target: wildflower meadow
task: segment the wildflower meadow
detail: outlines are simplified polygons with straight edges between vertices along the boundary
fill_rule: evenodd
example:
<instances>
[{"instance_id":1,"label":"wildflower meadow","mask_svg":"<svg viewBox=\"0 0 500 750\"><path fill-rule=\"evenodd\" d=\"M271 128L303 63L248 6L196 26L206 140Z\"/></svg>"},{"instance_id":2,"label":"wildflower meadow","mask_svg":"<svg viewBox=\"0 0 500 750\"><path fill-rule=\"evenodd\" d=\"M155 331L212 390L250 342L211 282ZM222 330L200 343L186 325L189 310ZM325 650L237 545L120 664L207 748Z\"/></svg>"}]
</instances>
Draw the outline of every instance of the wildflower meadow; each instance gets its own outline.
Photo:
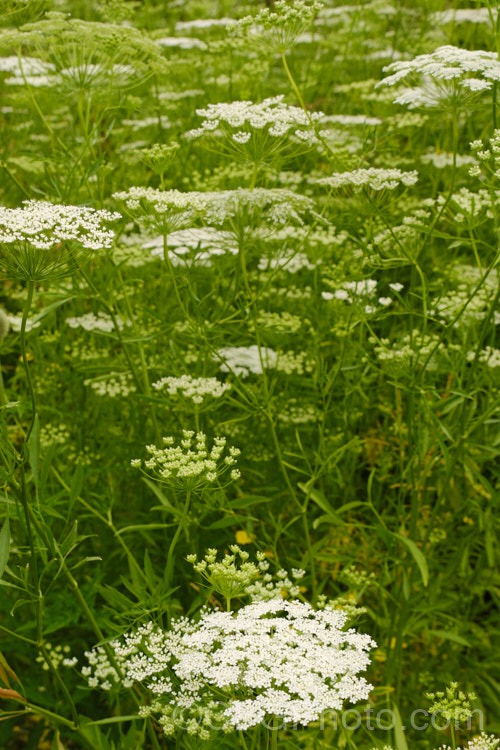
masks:
<instances>
[{"instance_id":1,"label":"wildflower meadow","mask_svg":"<svg viewBox=\"0 0 500 750\"><path fill-rule=\"evenodd\" d=\"M0 0L0 750L496 750L500 744L500 110L500 3L496 0L320 0Z\"/></svg>"}]
</instances>

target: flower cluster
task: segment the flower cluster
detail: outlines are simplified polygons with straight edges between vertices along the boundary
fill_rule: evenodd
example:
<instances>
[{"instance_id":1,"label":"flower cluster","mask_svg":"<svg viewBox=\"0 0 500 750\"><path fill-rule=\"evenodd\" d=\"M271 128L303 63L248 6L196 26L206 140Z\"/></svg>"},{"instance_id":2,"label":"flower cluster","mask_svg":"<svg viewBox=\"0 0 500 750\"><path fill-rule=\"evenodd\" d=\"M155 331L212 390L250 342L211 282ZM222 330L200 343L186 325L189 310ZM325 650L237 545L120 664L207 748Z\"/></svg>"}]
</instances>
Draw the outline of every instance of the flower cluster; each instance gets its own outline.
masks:
<instances>
[{"instance_id":1,"label":"flower cluster","mask_svg":"<svg viewBox=\"0 0 500 750\"><path fill-rule=\"evenodd\" d=\"M204 377L196 378L189 375L183 375L179 377L165 377L153 383L153 387L159 391L165 390L169 395L174 396L180 393L183 398L190 400L197 405L201 405L206 398L219 398L223 396L225 392L231 389L231 385L227 383L221 383L217 378L209 377Z\"/></svg>"},{"instance_id":2,"label":"flower cluster","mask_svg":"<svg viewBox=\"0 0 500 750\"><path fill-rule=\"evenodd\" d=\"M83 250L91 251L111 247L114 237L114 231L104 228L103 223L115 221L121 218L120 214L88 207L58 205L40 201L30 200L23 203L23 207L15 209L0 207L0 265L4 274L11 278L26 280L39 280L51 275L63 275L69 272L73 256ZM64 248L67 242L69 249Z\"/></svg>"},{"instance_id":3,"label":"flower cluster","mask_svg":"<svg viewBox=\"0 0 500 750\"><path fill-rule=\"evenodd\" d=\"M134 390L134 386L131 374L127 372L117 373L119 372L110 372L103 376L97 378L84 380L84 385L90 387L97 395L112 398L120 397L125 398L131 394Z\"/></svg>"},{"instance_id":4,"label":"flower cluster","mask_svg":"<svg viewBox=\"0 0 500 750\"><path fill-rule=\"evenodd\" d=\"M492 175L496 178L500 178L500 129L494 130L492 138L486 144L480 139L474 141L470 143L470 147L481 166L477 164L468 171L471 176L482 176L482 166Z\"/></svg>"},{"instance_id":5,"label":"flower cluster","mask_svg":"<svg viewBox=\"0 0 500 750\"><path fill-rule=\"evenodd\" d=\"M149 623L110 645L127 681L143 683L155 697L151 705L142 709L141 715L158 714L158 722L167 734L174 734L180 726L206 740L210 735L209 727L218 727L227 731L248 729L274 717L305 726L316 720L327 710L341 710L345 701L366 700L372 687L360 674L370 664L369 651L376 645L370 637L345 628L346 615L338 610L314 610L311 605L294 600L286 601L276 597L269 600L252 603L235 612L202 610L198 622L183 618L173 622L170 631L164 631ZM103 679L107 688L111 677L117 677L100 649L89 654L89 662L95 666L91 679L93 686ZM185 720L202 716L200 721Z\"/></svg>"},{"instance_id":6,"label":"flower cluster","mask_svg":"<svg viewBox=\"0 0 500 750\"><path fill-rule=\"evenodd\" d=\"M274 224L286 224L293 221L304 223L300 214L313 211L314 202L309 198L285 189L269 189L259 188L252 190L240 188L233 190L198 192L199 191L182 192L175 190L164 191L148 187L132 187L125 191L117 192L112 196L123 203L146 227L154 227L164 235L191 226L197 218L209 225L222 225L244 211L247 215L257 213L264 219Z\"/></svg>"},{"instance_id":7,"label":"flower cluster","mask_svg":"<svg viewBox=\"0 0 500 750\"><path fill-rule=\"evenodd\" d=\"M248 561L249 553L241 549L237 544L230 546L231 554L226 554L221 561L217 561L217 549L209 549L202 560L198 562L196 554L188 555L187 560L193 564L194 570L202 576L214 590L223 596L226 600L247 595L249 586L260 576L261 572L269 567L264 553L257 553L258 565Z\"/></svg>"},{"instance_id":8,"label":"flower cluster","mask_svg":"<svg viewBox=\"0 0 500 750\"><path fill-rule=\"evenodd\" d=\"M85 315L74 317L68 317L66 320L67 325L71 328L78 328L80 327L88 331L98 331L106 333L111 333L114 329L114 323L110 316L107 313L101 312L96 313L86 313ZM119 329L123 329L124 324L121 318L117 316L116 321Z\"/></svg>"},{"instance_id":9,"label":"flower cluster","mask_svg":"<svg viewBox=\"0 0 500 750\"><path fill-rule=\"evenodd\" d=\"M153 472L154 478L175 488L197 490L217 481L230 469L230 477L232 481L240 477L239 470L233 467L240 452L239 448L229 447L228 454L223 458L226 441L226 437L214 437L213 447L208 450L206 434L200 432L183 430L183 437L179 445L175 445L175 438L170 436L163 438L164 448L158 448L152 444L145 447L151 457L143 461L139 459L133 459L130 464L135 467L142 467Z\"/></svg>"},{"instance_id":10,"label":"flower cluster","mask_svg":"<svg viewBox=\"0 0 500 750\"><path fill-rule=\"evenodd\" d=\"M448 357L449 353L456 345L451 345L447 347L438 334L423 334L417 330L405 335L397 341L391 341L386 338L377 339L373 337L368 338L370 342L374 347L374 351L380 363L390 363L391 367L399 366L403 370L407 370L411 367L425 365L427 370L437 370L440 359Z\"/></svg>"},{"instance_id":11,"label":"flower cluster","mask_svg":"<svg viewBox=\"0 0 500 750\"><path fill-rule=\"evenodd\" d=\"M364 187L369 187L373 190L378 191L385 189L393 190L401 184L407 187L415 184L418 180L418 174L416 171L404 172L397 168L389 169L369 168L340 173L335 173L328 177L316 180L317 184L335 188L350 186L358 189Z\"/></svg>"},{"instance_id":12,"label":"flower cluster","mask_svg":"<svg viewBox=\"0 0 500 750\"><path fill-rule=\"evenodd\" d=\"M231 29L236 35L244 37L247 43L260 50L270 53L280 54L285 52L295 44L301 35L313 21L318 12L323 8L323 4L314 0L307 2L303 0L295 0L290 4L285 0L276 0L271 7L262 10L254 16L248 16L242 19Z\"/></svg>"},{"instance_id":13,"label":"flower cluster","mask_svg":"<svg viewBox=\"0 0 500 750\"><path fill-rule=\"evenodd\" d=\"M54 647L49 643L44 643L45 647L53 667L57 670L62 663L63 666L70 667L75 666L78 658L69 656L71 650L69 645L58 645ZM49 664L43 654L41 654L36 658L36 662L41 663L43 671L48 671L50 668Z\"/></svg>"},{"instance_id":14,"label":"flower cluster","mask_svg":"<svg viewBox=\"0 0 500 750\"><path fill-rule=\"evenodd\" d=\"M286 374L298 373L302 374L306 371L310 371L312 365L307 356L306 352L295 353L291 351L277 353L269 347L260 347L256 345L251 345L244 347L226 347L218 350L217 357L223 360L220 369L224 372L232 372L238 376L247 377L250 373L257 374L263 374L264 369L275 369Z\"/></svg>"},{"instance_id":15,"label":"flower cluster","mask_svg":"<svg viewBox=\"0 0 500 750\"><path fill-rule=\"evenodd\" d=\"M447 87L451 85L467 93L478 92L491 89L494 83L500 79L500 62L496 53L482 50L468 50L446 45L428 54L422 54L409 61L395 61L383 69L390 74L378 86L395 86L408 79L430 81L438 85L433 89L428 86L428 90L415 88L404 91L402 95L395 99L395 103L408 104L433 104L433 97L438 101L441 95L447 92Z\"/></svg>"},{"instance_id":16,"label":"flower cluster","mask_svg":"<svg viewBox=\"0 0 500 750\"><path fill-rule=\"evenodd\" d=\"M307 114L303 109L285 104L283 94L275 97L265 99L259 103L254 103L250 101L236 101L228 103L209 104L207 108L195 110L198 115L205 118L200 128L187 132L186 137L197 138L216 132L223 133L239 145L247 144L260 131L265 137L280 138L292 134L301 141L309 143L315 142L316 138L311 128L312 122L322 119L323 114L318 112Z\"/></svg>"},{"instance_id":17,"label":"flower cluster","mask_svg":"<svg viewBox=\"0 0 500 750\"><path fill-rule=\"evenodd\" d=\"M460 690L457 683L453 682L443 691L439 691L435 693L429 693L426 697L433 701L428 711L434 714L438 714L447 720L453 720L456 722L467 721L471 714L471 705L470 701L476 697L473 693L467 695Z\"/></svg>"},{"instance_id":18,"label":"flower cluster","mask_svg":"<svg viewBox=\"0 0 500 750\"><path fill-rule=\"evenodd\" d=\"M491 346L487 346L477 354L473 351L468 352L467 357L468 361L474 361L477 357L479 361L484 363L490 368L494 369L500 367L500 349L495 348Z\"/></svg>"}]
</instances>

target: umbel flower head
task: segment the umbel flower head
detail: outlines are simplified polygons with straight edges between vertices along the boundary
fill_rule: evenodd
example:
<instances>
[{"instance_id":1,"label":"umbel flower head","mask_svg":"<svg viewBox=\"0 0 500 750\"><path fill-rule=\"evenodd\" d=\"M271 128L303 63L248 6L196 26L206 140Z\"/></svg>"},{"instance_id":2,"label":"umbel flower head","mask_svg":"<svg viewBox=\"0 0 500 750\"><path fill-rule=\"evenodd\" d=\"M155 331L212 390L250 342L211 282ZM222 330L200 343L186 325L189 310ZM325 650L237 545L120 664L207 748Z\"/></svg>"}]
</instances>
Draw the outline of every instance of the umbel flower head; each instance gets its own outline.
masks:
<instances>
[{"instance_id":1,"label":"umbel flower head","mask_svg":"<svg viewBox=\"0 0 500 750\"><path fill-rule=\"evenodd\" d=\"M115 233L103 225L107 222L111 222L121 218L120 214L88 207L58 205L40 201L30 200L23 202L23 208L10 208L0 207L0 273L7 278L29 281L37 281L47 278L67 275L74 270L75 259L79 256L88 255L93 251L111 247Z\"/></svg>"},{"instance_id":2,"label":"umbel flower head","mask_svg":"<svg viewBox=\"0 0 500 750\"><path fill-rule=\"evenodd\" d=\"M383 69L390 74L376 86L396 86L403 82L412 82L411 88L406 88L394 101L395 103L408 104L410 108L418 106L431 107L436 106L445 101L456 102L462 98L468 99L472 94L492 89L494 83L500 80L500 62L496 53L482 50L468 50L449 45L445 45L428 54L422 54L410 61L396 61Z\"/></svg>"},{"instance_id":3,"label":"umbel flower head","mask_svg":"<svg viewBox=\"0 0 500 750\"><path fill-rule=\"evenodd\" d=\"M300 592L298 582L305 574L305 570L293 568L290 576L284 569L278 570L274 577L269 571L269 565L264 552L256 552L257 562L249 561L249 553L241 549L236 543L230 546L230 554L226 553L221 561L217 560L217 549L212 548L208 549L203 559L199 561L196 554L187 555L187 561L193 564L194 570L202 576L213 590L220 594L228 601L234 598L249 597L253 601L258 601L276 598L298 597Z\"/></svg>"},{"instance_id":4,"label":"umbel flower head","mask_svg":"<svg viewBox=\"0 0 500 750\"><path fill-rule=\"evenodd\" d=\"M110 645L127 684L142 683L152 694L152 703L140 710L143 716L155 714L166 734L175 734L179 728L208 740L210 734L209 727L219 727L225 731L245 730L277 716L284 721L305 726L318 719L326 710L341 710L345 701L354 702L367 699L372 687L361 674L370 663L369 652L376 645L370 636L345 628L346 617L341 611L328 609L315 610L310 604L276 597L266 601L255 602L234 612L202 610L198 621L182 618L173 622L169 631L163 631L151 622ZM101 648L86 654L92 666L84 669L90 685L109 689L119 678Z\"/></svg>"},{"instance_id":5,"label":"umbel flower head","mask_svg":"<svg viewBox=\"0 0 500 750\"><path fill-rule=\"evenodd\" d=\"M143 462L139 459L132 459L131 465L139 469L142 465L146 469L152 471L154 479L169 485L175 489L198 490L213 484L219 479L230 469L230 480L238 479L241 473L235 468L236 458L241 452L238 448L232 447L228 448L228 455L222 457L226 446L226 437L215 437L212 448L208 449L206 434L199 432L183 430L183 437L179 445L175 445L175 438L170 436L163 438L164 448L158 448L152 444L145 447L151 457Z\"/></svg>"},{"instance_id":6,"label":"umbel flower head","mask_svg":"<svg viewBox=\"0 0 500 750\"><path fill-rule=\"evenodd\" d=\"M246 16L231 27L231 32L238 36L243 36L248 44L261 51L271 54L281 54L292 48L300 35L306 30L320 10L324 7L322 3L315 1L295 0L290 3L285 0L276 0L271 7L262 9L256 16Z\"/></svg>"},{"instance_id":7,"label":"umbel flower head","mask_svg":"<svg viewBox=\"0 0 500 750\"><path fill-rule=\"evenodd\" d=\"M153 229L163 234L168 234L194 225L197 220L207 225L221 226L225 224L232 225L239 216L246 224L255 223L260 219L269 224L304 223L300 214L313 213L314 203L309 197L298 194L286 189L273 189L257 188L253 190L245 189L200 192L196 191L182 192L175 189L164 191L149 187L134 186L125 191L118 192L112 195L117 200L122 201L132 217L139 221L148 229Z\"/></svg>"},{"instance_id":8,"label":"umbel flower head","mask_svg":"<svg viewBox=\"0 0 500 750\"><path fill-rule=\"evenodd\" d=\"M205 108L196 110L196 114L204 118L200 128L188 131L184 137L192 139L211 137L211 149L251 162L264 163L269 160L286 155L292 157L308 149L318 142L313 126L313 122L321 120L324 116L322 112L307 113L299 107L287 105L282 94L259 102L244 101L210 104Z\"/></svg>"},{"instance_id":9,"label":"umbel flower head","mask_svg":"<svg viewBox=\"0 0 500 750\"><path fill-rule=\"evenodd\" d=\"M416 171L404 172L397 168L390 169L370 168L366 168L340 173L335 173L328 177L317 179L315 182L320 185L328 186L334 188L348 187L349 186L355 189L360 189L364 187L369 187L373 190L378 191L386 189L392 190L401 184L405 186L410 186L415 184L418 179L418 174Z\"/></svg>"}]
</instances>

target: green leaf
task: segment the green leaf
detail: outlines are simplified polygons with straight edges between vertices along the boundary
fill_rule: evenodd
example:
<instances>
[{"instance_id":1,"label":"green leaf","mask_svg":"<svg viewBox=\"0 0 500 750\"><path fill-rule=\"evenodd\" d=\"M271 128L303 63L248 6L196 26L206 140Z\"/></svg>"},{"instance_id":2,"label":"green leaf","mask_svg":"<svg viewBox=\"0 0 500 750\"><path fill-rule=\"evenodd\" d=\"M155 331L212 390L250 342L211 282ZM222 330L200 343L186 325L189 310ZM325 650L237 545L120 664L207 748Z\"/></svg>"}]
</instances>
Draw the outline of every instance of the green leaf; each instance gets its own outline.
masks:
<instances>
[{"instance_id":1,"label":"green leaf","mask_svg":"<svg viewBox=\"0 0 500 750\"><path fill-rule=\"evenodd\" d=\"M73 506L80 494L83 486L84 474L84 470L82 464L78 463L74 473L71 480L70 489L69 499L68 516L70 515Z\"/></svg>"},{"instance_id":2,"label":"green leaf","mask_svg":"<svg viewBox=\"0 0 500 750\"><path fill-rule=\"evenodd\" d=\"M318 490L307 486L310 483L303 483L299 482L298 487L309 497L325 512L333 516L335 515L335 509L330 505L328 501L323 494Z\"/></svg>"},{"instance_id":3,"label":"green leaf","mask_svg":"<svg viewBox=\"0 0 500 750\"><path fill-rule=\"evenodd\" d=\"M163 492L156 484L144 476L142 479L145 483L152 491L160 501L163 507L167 509L174 515L178 517L182 517L182 513L176 508L172 505Z\"/></svg>"},{"instance_id":4,"label":"green leaf","mask_svg":"<svg viewBox=\"0 0 500 750\"><path fill-rule=\"evenodd\" d=\"M393 536L403 543L407 548L411 554L419 568L424 586L428 586L429 576L429 572L426 558L422 552L412 540L399 534L393 534Z\"/></svg>"},{"instance_id":5,"label":"green leaf","mask_svg":"<svg viewBox=\"0 0 500 750\"><path fill-rule=\"evenodd\" d=\"M393 703L392 705L394 717L394 724L395 746L396 750L408 750L408 746L406 741L405 732L405 728L402 723L400 713L397 706Z\"/></svg>"},{"instance_id":6,"label":"green leaf","mask_svg":"<svg viewBox=\"0 0 500 750\"><path fill-rule=\"evenodd\" d=\"M428 631L430 635L444 640L448 640L467 647L471 647L471 643L466 639L462 636L450 631L435 629L433 628L432 630Z\"/></svg>"},{"instance_id":7,"label":"green leaf","mask_svg":"<svg viewBox=\"0 0 500 750\"><path fill-rule=\"evenodd\" d=\"M7 564L9 558L10 550L10 531L9 520L7 517L0 532L0 579L3 574Z\"/></svg>"},{"instance_id":8,"label":"green leaf","mask_svg":"<svg viewBox=\"0 0 500 750\"><path fill-rule=\"evenodd\" d=\"M42 464L40 476L40 488L44 488L52 463L52 462L57 446L55 443L52 443L49 448L47 452L46 456Z\"/></svg>"}]
</instances>

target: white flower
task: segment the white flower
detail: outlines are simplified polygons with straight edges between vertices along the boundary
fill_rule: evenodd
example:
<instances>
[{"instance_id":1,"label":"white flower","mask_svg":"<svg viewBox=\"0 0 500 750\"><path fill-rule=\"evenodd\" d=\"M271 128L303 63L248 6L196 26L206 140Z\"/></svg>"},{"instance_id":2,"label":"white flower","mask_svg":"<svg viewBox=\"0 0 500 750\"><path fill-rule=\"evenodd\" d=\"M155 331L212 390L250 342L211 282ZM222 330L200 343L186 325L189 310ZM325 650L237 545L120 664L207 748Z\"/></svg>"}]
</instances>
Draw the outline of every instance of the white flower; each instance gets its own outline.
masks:
<instances>
[{"instance_id":1,"label":"white flower","mask_svg":"<svg viewBox=\"0 0 500 750\"><path fill-rule=\"evenodd\" d=\"M500 80L500 62L496 53L482 50L468 50L449 45L445 45L428 54L422 54L409 61L395 61L383 69L391 74L376 86L394 86L408 79L429 79L437 83L442 83L441 96L453 90L453 86L449 90L449 81L455 86L472 92L491 88L494 82ZM416 88L410 89L401 97L395 100L399 103L406 103L415 105L415 95L425 104L426 97L425 90ZM432 98L438 103L440 91L436 89L436 96L430 96L428 103L432 105Z\"/></svg>"},{"instance_id":2,"label":"white flower","mask_svg":"<svg viewBox=\"0 0 500 750\"><path fill-rule=\"evenodd\" d=\"M163 631L150 623L110 644L127 680L141 682L154 693L161 693L153 711L160 714L159 722L170 735L176 731L175 706L181 706L197 715L201 707L217 699L207 717L218 720L227 730L246 730L273 716L305 726L316 720L327 710L341 710L344 703L367 699L372 687L360 674L370 664L369 651L376 645L370 637L345 628L346 616L343 612L327 608L316 611L307 603L274 597L242 607L237 613L203 610L198 623L185 618L172 622L171 631ZM109 681L113 674L101 647L89 655L95 664L94 679ZM169 676L173 673L177 679L171 681Z\"/></svg>"},{"instance_id":3,"label":"white flower","mask_svg":"<svg viewBox=\"0 0 500 750\"><path fill-rule=\"evenodd\" d=\"M23 202L23 207L15 209L0 207L0 266L9 277L27 280L39 280L51 275L67 273L71 260L67 247L75 253L84 250L92 251L111 247L114 237L114 231L104 228L103 222L110 222L121 218L120 214L88 207L59 205L41 201L30 200Z\"/></svg>"},{"instance_id":4,"label":"white flower","mask_svg":"<svg viewBox=\"0 0 500 750\"><path fill-rule=\"evenodd\" d=\"M205 108L196 110L197 114L204 119L199 128L187 132L184 136L193 139L208 135L223 134L231 140L239 144L246 144L250 139L251 132L261 135L265 144L269 140L280 139L292 135L300 141L311 145L317 141L312 125L325 116L320 112L307 113L301 108L284 104L284 95L279 95L256 103L248 100L225 103L210 104ZM276 144L272 144L272 153L276 155Z\"/></svg>"},{"instance_id":5,"label":"white flower","mask_svg":"<svg viewBox=\"0 0 500 750\"><path fill-rule=\"evenodd\" d=\"M78 317L70 317L66 318L66 322L69 327L74 328L80 327L88 331L93 331L95 330L107 333L114 331L114 324L110 316L106 313L102 312L95 314L90 312ZM119 330L123 329L124 325L123 320L117 315L116 320Z\"/></svg>"},{"instance_id":6,"label":"white flower","mask_svg":"<svg viewBox=\"0 0 500 750\"><path fill-rule=\"evenodd\" d=\"M336 188L346 186L352 186L358 189L367 185L374 190L393 189L399 185L410 186L415 184L418 180L418 173L415 171L407 172L403 172L399 169L387 169L370 168L341 173L335 173L328 177L315 180L317 184Z\"/></svg>"},{"instance_id":7,"label":"white flower","mask_svg":"<svg viewBox=\"0 0 500 750\"><path fill-rule=\"evenodd\" d=\"M206 397L215 398L220 398L227 391L231 389L231 385L227 383L221 383L217 378L209 377L196 378L189 375L184 375L179 377L165 377L154 383L152 387L160 391L165 390L168 394L172 396L180 393L184 398L189 399L195 404L201 404Z\"/></svg>"}]
</instances>

